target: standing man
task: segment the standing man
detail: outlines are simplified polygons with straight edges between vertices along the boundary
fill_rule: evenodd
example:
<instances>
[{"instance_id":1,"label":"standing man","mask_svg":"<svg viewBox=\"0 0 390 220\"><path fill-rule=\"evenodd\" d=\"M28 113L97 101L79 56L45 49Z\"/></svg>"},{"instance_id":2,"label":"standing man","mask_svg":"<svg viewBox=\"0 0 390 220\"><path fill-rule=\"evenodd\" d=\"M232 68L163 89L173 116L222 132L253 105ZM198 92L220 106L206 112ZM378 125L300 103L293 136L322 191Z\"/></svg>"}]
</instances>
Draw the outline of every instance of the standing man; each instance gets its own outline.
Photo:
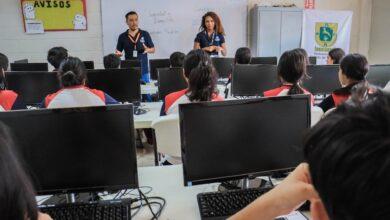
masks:
<instances>
[{"instance_id":1,"label":"standing man","mask_svg":"<svg viewBox=\"0 0 390 220\"><path fill-rule=\"evenodd\" d=\"M138 24L138 14L133 11L126 14L126 22L129 28L128 30L127 30L119 36L116 49L116 55L120 57L123 55L122 51L125 50L125 60L133 60L137 59L140 61L141 65L142 80L146 82L150 82L148 62L148 53L152 54L155 53L155 50L153 42L149 33L146 31L139 29Z\"/></svg>"}]
</instances>

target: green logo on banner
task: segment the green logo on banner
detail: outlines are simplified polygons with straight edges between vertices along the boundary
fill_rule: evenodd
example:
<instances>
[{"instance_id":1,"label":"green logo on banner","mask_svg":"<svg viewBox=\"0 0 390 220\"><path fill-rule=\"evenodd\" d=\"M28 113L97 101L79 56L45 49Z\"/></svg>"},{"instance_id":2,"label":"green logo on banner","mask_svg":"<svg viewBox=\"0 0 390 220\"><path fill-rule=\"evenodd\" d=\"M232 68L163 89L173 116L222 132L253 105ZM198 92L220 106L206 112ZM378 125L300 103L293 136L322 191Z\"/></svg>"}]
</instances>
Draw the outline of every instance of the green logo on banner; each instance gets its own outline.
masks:
<instances>
[{"instance_id":1,"label":"green logo on banner","mask_svg":"<svg viewBox=\"0 0 390 220\"><path fill-rule=\"evenodd\" d=\"M333 46L336 42L337 41L338 25L337 23L317 22L316 25L316 42L319 47L328 48Z\"/></svg>"}]
</instances>

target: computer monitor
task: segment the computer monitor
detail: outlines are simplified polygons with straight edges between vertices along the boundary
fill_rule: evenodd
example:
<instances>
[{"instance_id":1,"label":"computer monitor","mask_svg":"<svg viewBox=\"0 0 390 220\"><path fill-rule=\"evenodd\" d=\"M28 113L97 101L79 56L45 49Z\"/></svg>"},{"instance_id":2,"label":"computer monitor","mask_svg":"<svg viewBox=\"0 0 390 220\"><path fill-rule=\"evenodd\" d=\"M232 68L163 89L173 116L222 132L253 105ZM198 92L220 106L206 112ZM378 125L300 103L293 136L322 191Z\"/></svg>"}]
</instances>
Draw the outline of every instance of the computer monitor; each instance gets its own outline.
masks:
<instances>
[{"instance_id":1,"label":"computer monitor","mask_svg":"<svg viewBox=\"0 0 390 220\"><path fill-rule=\"evenodd\" d=\"M29 72L20 71L22 72L6 72L6 76L7 88L16 92L22 99L25 104L34 106L40 104L44 99L48 95L57 92L60 88L59 79L58 81L57 73L53 72L37 72L33 71Z\"/></svg>"},{"instance_id":2,"label":"computer monitor","mask_svg":"<svg viewBox=\"0 0 390 220\"><path fill-rule=\"evenodd\" d=\"M232 72L233 67L234 63L234 58L227 58L217 57L213 57L212 60L212 62L214 66L219 78L228 78Z\"/></svg>"},{"instance_id":3,"label":"computer monitor","mask_svg":"<svg viewBox=\"0 0 390 220\"><path fill-rule=\"evenodd\" d=\"M304 134L310 126L310 97L305 95L290 96L254 99L235 100L229 101L184 104L179 106L180 127L182 156L184 176L184 185L187 186L245 178L271 174L277 172L290 170L304 161L302 145Z\"/></svg>"},{"instance_id":4,"label":"computer monitor","mask_svg":"<svg viewBox=\"0 0 390 220\"><path fill-rule=\"evenodd\" d=\"M341 87L338 76L339 69L339 65L308 65L307 70L308 76L303 81L303 87L309 91L313 94L317 95L322 94L331 94L335 90Z\"/></svg>"},{"instance_id":5,"label":"computer monitor","mask_svg":"<svg viewBox=\"0 0 390 220\"><path fill-rule=\"evenodd\" d=\"M141 68L141 62L137 59L133 60L122 60L120 66L120 68L124 69L133 68Z\"/></svg>"},{"instance_id":6,"label":"computer monitor","mask_svg":"<svg viewBox=\"0 0 390 220\"><path fill-rule=\"evenodd\" d=\"M232 96L263 96L263 93L268 90L273 89L280 86L280 83L277 77L277 66L273 65L236 65L233 70L232 83Z\"/></svg>"},{"instance_id":7,"label":"computer monitor","mask_svg":"<svg viewBox=\"0 0 390 220\"><path fill-rule=\"evenodd\" d=\"M316 65L317 63L317 57L315 57L311 56L310 58L309 56L309 61L310 65Z\"/></svg>"},{"instance_id":8,"label":"computer monitor","mask_svg":"<svg viewBox=\"0 0 390 220\"><path fill-rule=\"evenodd\" d=\"M277 57L252 57L251 60L250 64L262 64L273 65L277 65Z\"/></svg>"},{"instance_id":9,"label":"computer monitor","mask_svg":"<svg viewBox=\"0 0 390 220\"><path fill-rule=\"evenodd\" d=\"M15 60L14 63L28 63L28 59L22 59L20 60Z\"/></svg>"},{"instance_id":10,"label":"computer monitor","mask_svg":"<svg viewBox=\"0 0 390 220\"><path fill-rule=\"evenodd\" d=\"M372 84L379 87L384 88L390 80L390 65L371 65L368 73L366 77L367 81Z\"/></svg>"},{"instance_id":11,"label":"computer monitor","mask_svg":"<svg viewBox=\"0 0 390 220\"><path fill-rule=\"evenodd\" d=\"M138 187L137 169L132 105L124 105L81 108L59 109L48 109L7 112L0 113L0 120L10 128L19 151L26 165L27 171L32 178L35 188L41 195L48 194L82 192L91 192L122 189Z\"/></svg>"},{"instance_id":12,"label":"computer monitor","mask_svg":"<svg viewBox=\"0 0 390 220\"><path fill-rule=\"evenodd\" d=\"M158 80L158 74L157 69L162 68L169 68L171 64L170 63L170 59L151 59L150 61L149 59L150 71L151 79L154 80Z\"/></svg>"},{"instance_id":13,"label":"computer monitor","mask_svg":"<svg viewBox=\"0 0 390 220\"><path fill-rule=\"evenodd\" d=\"M87 83L88 86L93 89L98 89L103 91L114 98L118 101L123 102L136 102L141 101L140 74L141 75L139 68L132 68L130 69L118 69L96 70L88 70L87 77L88 78Z\"/></svg>"},{"instance_id":14,"label":"computer monitor","mask_svg":"<svg viewBox=\"0 0 390 220\"><path fill-rule=\"evenodd\" d=\"M91 70L95 69L94 66L94 61L83 61L84 64L86 68L87 69Z\"/></svg>"},{"instance_id":15,"label":"computer monitor","mask_svg":"<svg viewBox=\"0 0 390 220\"><path fill-rule=\"evenodd\" d=\"M46 63L10 63L11 71L48 71L48 64Z\"/></svg>"},{"instance_id":16,"label":"computer monitor","mask_svg":"<svg viewBox=\"0 0 390 220\"><path fill-rule=\"evenodd\" d=\"M158 71L158 84L159 98L160 100L164 100L167 95L173 92L176 92L187 88L188 86L187 82L183 76L184 72L184 68L159 68Z\"/></svg>"}]
</instances>

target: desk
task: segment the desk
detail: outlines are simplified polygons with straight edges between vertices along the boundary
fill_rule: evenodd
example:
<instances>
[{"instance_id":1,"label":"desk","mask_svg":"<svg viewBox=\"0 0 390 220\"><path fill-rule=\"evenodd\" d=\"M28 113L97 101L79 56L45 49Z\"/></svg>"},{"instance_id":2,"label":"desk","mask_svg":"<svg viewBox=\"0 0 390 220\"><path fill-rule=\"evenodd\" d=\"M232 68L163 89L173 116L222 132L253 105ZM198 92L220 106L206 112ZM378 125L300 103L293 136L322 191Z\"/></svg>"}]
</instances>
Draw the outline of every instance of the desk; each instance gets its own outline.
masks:
<instances>
[{"instance_id":1,"label":"desk","mask_svg":"<svg viewBox=\"0 0 390 220\"><path fill-rule=\"evenodd\" d=\"M134 125L135 129L146 129L151 128L151 123L152 125L153 120L157 119L160 115L161 108L163 103L161 102L149 102L145 103L141 103L141 108L142 108L149 111L145 114L141 115L134 115Z\"/></svg>"}]
</instances>

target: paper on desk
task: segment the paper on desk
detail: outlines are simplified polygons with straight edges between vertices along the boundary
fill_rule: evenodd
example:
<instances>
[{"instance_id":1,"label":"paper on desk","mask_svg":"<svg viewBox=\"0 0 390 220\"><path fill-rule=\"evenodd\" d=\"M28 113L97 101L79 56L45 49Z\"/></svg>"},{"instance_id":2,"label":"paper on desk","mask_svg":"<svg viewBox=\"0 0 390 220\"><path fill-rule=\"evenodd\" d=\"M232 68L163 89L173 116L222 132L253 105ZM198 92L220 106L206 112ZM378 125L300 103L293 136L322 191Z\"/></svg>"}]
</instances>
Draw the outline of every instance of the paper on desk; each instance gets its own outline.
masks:
<instances>
[{"instance_id":1,"label":"paper on desk","mask_svg":"<svg viewBox=\"0 0 390 220\"><path fill-rule=\"evenodd\" d=\"M43 34L44 32L43 22L39 20L26 20L25 23L26 33L29 34Z\"/></svg>"}]
</instances>

